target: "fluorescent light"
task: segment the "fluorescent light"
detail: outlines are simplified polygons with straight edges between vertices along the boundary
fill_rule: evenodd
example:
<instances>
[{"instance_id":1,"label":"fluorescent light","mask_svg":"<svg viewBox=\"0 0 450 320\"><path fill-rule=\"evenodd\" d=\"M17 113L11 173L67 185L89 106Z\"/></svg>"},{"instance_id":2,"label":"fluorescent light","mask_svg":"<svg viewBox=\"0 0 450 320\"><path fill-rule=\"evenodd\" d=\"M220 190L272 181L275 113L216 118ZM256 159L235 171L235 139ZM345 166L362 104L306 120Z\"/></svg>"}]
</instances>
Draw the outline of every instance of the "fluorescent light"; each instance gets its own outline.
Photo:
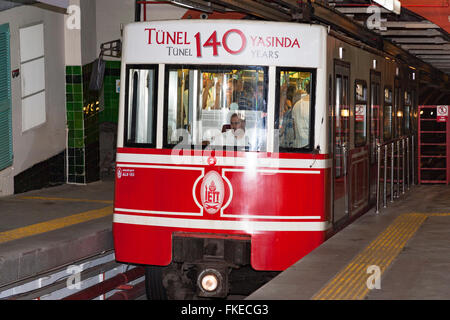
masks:
<instances>
[{"instance_id":1,"label":"fluorescent light","mask_svg":"<svg viewBox=\"0 0 450 320\"><path fill-rule=\"evenodd\" d=\"M201 11L209 13L213 13L213 9L211 7L204 5L188 0L171 0L170 2L177 5L190 9L198 10Z\"/></svg>"},{"instance_id":2,"label":"fluorescent light","mask_svg":"<svg viewBox=\"0 0 450 320\"><path fill-rule=\"evenodd\" d=\"M393 12L399 15L401 12L401 2L398 0L394 0L394 8Z\"/></svg>"},{"instance_id":3,"label":"fluorescent light","mask_svg":"<svg viewBox=\"0 0 450 320\"><path fill-rule=\"evenodd\" d=\"M393 12L397 14L400 14L401 10L401 2L398 0L374 0L374 2L387 9L388 10Z\"/></svg>"}]
</instances>

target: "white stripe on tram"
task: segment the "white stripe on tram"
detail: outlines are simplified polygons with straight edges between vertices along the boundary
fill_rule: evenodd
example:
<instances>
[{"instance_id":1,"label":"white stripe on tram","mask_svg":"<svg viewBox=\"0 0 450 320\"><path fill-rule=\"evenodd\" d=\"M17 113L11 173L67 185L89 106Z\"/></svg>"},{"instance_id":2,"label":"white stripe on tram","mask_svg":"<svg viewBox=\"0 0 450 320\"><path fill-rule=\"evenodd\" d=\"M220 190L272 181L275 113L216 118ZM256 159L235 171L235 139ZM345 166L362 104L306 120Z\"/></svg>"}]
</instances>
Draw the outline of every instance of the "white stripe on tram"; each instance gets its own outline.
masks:
<instances>
[{"instance_id":1,"label":"white stripe on tram","mask_svg":"<svg viewBox=\"0 0 450 320\"><path fill-rule=\"evenodd\" d=\"M245 157L226 157L216 156L217 166L238 166L242 167L251 166L273 168L313 169L320 169L331 168L332 164L332 159L300 159L270 158L259 158L254 154L249 154ZM141 164L165 164L188 165L206 165L208 157L206 156L193 156L171 155L143 154L117 153L117 162L121 162Z\"/></svg>"},{"instance_id":2,"label":"white stripe on tram","mask_svg":"<svg viewBox=\"0 0 450 320\"><path fill-rule=\"evenodd\" d=\"M285 220L319 220L322 216L293 216L265 215L261 214L257 215L251 215L247 214L243 215L233 214L223 214L223 207L221 211L220 217L230 218L251 219L262 219ZM195 216L199 217L203 216L203 208L199 206L201 209L201 211L197 213L191 212L177 212L161 211L143 210L124 208L117 208L113 209L117 212L132 213L150 214L161 215L176 215L181 217L184 216Z\"/></svg>"},{"instance_id":3,"label":"white stripe on tram","mask_svg":"<svg viewBox=\"0 0 450 320\"><path fill-rule=\"evenodd\" d=\"M179 228L198 229L225 230L240 230L248 232L269 231L324 231L330 228L331 224L327 221L323 222L308 222L254 221L242 220L238 221L222 220L185 219L175 218L141 216L133 215L120 214L114 213L113 223L148 226L169 227Z\"/></svg>"}]
</instances>

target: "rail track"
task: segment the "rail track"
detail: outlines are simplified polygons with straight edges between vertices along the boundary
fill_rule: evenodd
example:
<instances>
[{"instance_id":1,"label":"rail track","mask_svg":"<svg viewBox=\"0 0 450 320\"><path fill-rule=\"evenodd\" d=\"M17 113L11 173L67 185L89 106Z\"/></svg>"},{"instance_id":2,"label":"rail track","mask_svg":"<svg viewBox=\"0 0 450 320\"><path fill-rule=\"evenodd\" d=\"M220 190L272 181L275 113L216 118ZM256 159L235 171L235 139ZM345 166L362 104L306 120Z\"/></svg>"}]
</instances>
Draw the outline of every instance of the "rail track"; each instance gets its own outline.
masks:
<instances>
[{"instance_id":1,"label":"rail track","mask_svg":"<svg viewBox=\"0 0 450 320\"><path fill-rule=\"evenodd\" d=\"M64 265L16 282L1 286L0 289L0 300L128 300L143 299L145 295L144 268L139 266L129 265L117 263L113 251L107 251L93 256Z\"/></svg>"}]
</instances>

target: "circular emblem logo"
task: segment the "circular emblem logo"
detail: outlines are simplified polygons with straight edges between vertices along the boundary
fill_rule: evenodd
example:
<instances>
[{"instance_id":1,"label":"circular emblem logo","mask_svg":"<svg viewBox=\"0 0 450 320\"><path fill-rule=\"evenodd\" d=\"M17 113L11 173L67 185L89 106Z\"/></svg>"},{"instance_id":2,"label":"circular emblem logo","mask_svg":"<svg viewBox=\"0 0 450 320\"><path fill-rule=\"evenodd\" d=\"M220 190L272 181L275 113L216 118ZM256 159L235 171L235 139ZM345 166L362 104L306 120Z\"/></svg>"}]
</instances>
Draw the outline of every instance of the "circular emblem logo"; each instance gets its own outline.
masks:
<instances>
[{"instance_id":1,"label":"circular emblem logo","mask_svg":"<svg viewBox=\"0 0 450 320\"><path fill-rule=\"evenodd\" d=\"M122 176L122 170L123 169L119 168L118 167L117 174L118 179L120 179Z\"/></svg>"},{"instance_id":2,"label":"circular emblem logo","mask_svg":"<svg viewBox=\"0 0 450 320\"><path fill-rule=\"evenodd\" d=\"M216 165L217 161L217 159L215 157L211 156L209 157L208 157L207 161L208 165L212 166Z\"/></svg>"},{"instance_id":3,"label":"circular emblem logo","mask_svg":"<svg viewBox=\"0 0 450 320\"><path fill-rule=\"evenodd\" d=\"M214 214L218 212L221 208L224 200L225 190L223 180L221 176L215 171L209 171L205 176L201 185L201 199L203 207L208 214Z\"/></svg>"}]
</instances>

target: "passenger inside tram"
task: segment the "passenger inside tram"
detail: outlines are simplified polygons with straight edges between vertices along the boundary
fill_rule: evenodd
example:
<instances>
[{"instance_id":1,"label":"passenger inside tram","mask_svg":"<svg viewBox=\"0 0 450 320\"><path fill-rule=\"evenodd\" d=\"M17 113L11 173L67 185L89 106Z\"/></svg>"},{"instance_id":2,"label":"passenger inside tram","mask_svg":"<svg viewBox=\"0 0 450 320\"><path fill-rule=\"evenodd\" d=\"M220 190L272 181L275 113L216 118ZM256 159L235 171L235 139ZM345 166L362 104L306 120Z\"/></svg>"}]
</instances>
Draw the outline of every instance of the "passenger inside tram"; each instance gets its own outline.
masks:
<instances>
[{"instance_id":1,"label":"passenger inside tram","mask_svg":"<svg viewBox=\"0 0 450 320\"><path fill-rule=\"evenodd\" d=\"M202 104L202 109L206 109L208 110L215 109L219 109L220 96L222 84L221 79L217 78L212 78L211 74L204 73L203 76Z\"/></svg>"},{"instance_id":2,"label":"passenger inside tram","mask_svg":"<svg viewBox=\"0 0 450 320\"><path fill-rule=\"evenodd\" d=\"M256 98L256 110L261 111L265 113L267 113L267 101L265 96L264 83L261 81L259 81L257 85Z\"/></svg>"},{"instance_id":3,"label":"passenger inside tram","mask_svg":"<svg viewBox=\"0 0 450 320\"><path fill-rule=\"evenodd\" d=\"M292 108L292 114L294 122L295 133L294 148L303 148L309 145L309 137L310 109L310 97L306 90L300 88L295 94L293 98L293 102L294 104Z\"/></svg>"},{"instance_id":4,"label":"passenger inside tram","mask_svg":"<svg viewBox=\"0 0 450 320\"><path fill-rule=\"evenodd\" d=\"M311 72L287 71L280 71L280 92L278 117L275 122L278 123L279 143L280 148L291 149L295 149L308 148L310 143L310 138L311 102L310 98L311 94L310 88Z\"/></svg>"},{"instance_id":5,"label":"passenger inside tram","mask_svg":"<svg viewBox=\"0 0 450 320\"><path fill-rule=\"evenodd\" d=\"M227 82L225 92L226 92L225 99L226 103L225 104L226 108L231 109L231 105L235 100L235 94L236 90L234 89L237 85L237 81L234 79L231 78L227 80Z\"/></svg>"}]
</instances>

